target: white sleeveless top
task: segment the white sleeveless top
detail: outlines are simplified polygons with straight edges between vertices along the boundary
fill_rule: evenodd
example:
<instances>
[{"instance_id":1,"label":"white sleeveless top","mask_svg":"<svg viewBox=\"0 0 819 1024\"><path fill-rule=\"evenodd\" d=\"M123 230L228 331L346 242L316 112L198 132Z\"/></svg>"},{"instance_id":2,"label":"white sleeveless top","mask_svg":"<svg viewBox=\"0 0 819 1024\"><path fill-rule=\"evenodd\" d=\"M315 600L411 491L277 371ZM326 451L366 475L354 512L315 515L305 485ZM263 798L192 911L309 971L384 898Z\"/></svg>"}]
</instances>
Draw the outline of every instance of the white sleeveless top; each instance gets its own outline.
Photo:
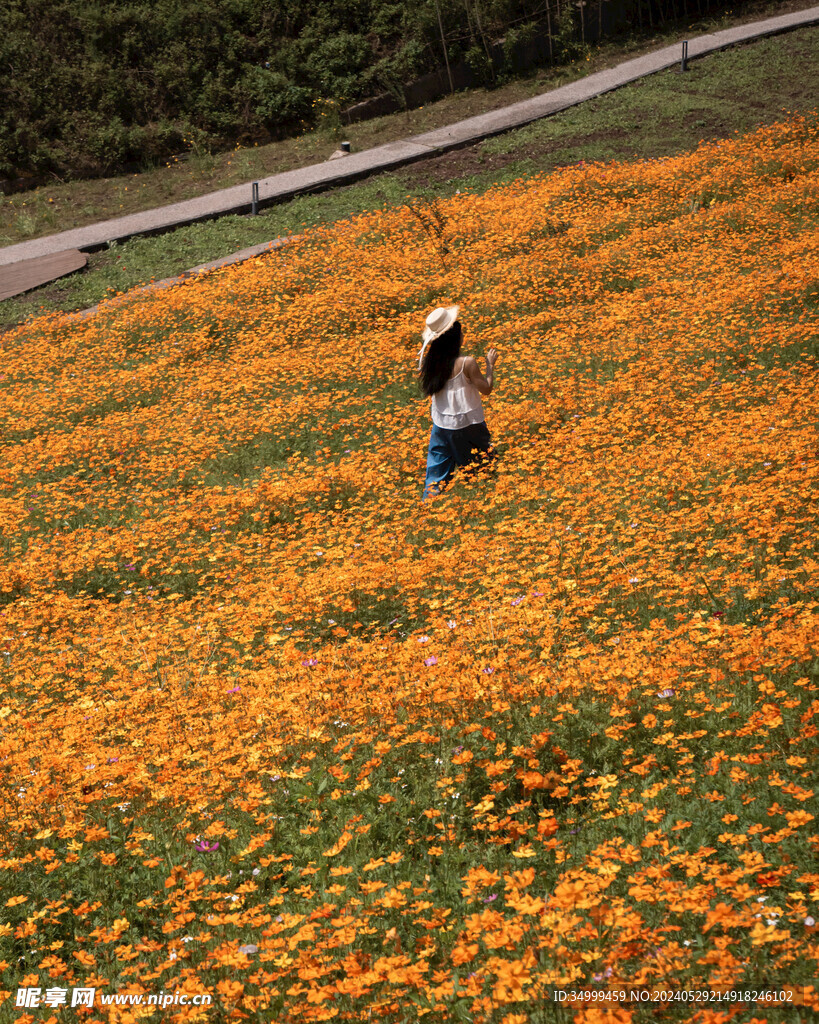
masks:
<instances>
[{"instance_id":1,"label":"white sleeveless top","mask_svg":"<svg viewBox=\"0 0 819 1024\"><path fill-rule=\"evenodd\" d=\"M465 375L462 365L460 372L448 380L442 389L432 396L431 405L431 417L434 425L447 429L460 429L485 420L480 392Z\"/></svg>"}]
</instances>

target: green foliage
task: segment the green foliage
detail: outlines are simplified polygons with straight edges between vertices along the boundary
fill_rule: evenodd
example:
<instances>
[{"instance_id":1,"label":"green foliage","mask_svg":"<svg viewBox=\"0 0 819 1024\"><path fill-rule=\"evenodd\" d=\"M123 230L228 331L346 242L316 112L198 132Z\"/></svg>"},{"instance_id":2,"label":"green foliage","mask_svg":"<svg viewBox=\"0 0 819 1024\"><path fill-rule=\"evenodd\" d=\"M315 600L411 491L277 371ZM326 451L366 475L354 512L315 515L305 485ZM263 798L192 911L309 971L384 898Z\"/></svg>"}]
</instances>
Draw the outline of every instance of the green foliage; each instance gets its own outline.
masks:
<instances>
[{"instance_id":1,"label":"green foliage","mask_svg":"<svg viewBox=\"0 0 819 1024\"><path fill-rule=\"evenodd\" d=\"M340 100L345 100L356 96L359 90L358 81L362 73L372 59L372 50L365 36L344 32L321 40L317 39L306 56L305 65L308 75L327 94Z\"/></svg>"},{"instance_id":2,"label":"green foliage","mask_svg":"<svg viewBox=\"0 0 819 1024\"><path fill-rule=\"evenodd\" d=\"M367 69L363 76L362 85L365 90L372 93L389 92L403 105L405 101L403 85L429 69L429 56L426 48L419 40L411 39L404 43L394 52L382 58L374 65Z\"/></svg>"},{"instance_id":3,"label":"green foliage","mask_svg":"<svg viewBox=\"0 0 819 1024\"><path fill-rule=\"evenodd\" d=\"M569 62L586 56L588 47L581 42L578 26L578 20L574 15L572 7L564 6L561 16L557 20L555 28L554 45L556 59L561 62Z\"/></svg>"},{"instance_id":4,"label":"green foliage","mask_svg":"<svg viewBox=\"0 0 819 1024\"><path fill-rule=\"evenodd\" d=\"M188 148L193 132L208 150L239 142L295 134L311 124L312 103L321 97L342 106L386 89L403 102L403 86L418 75L443 65L443 45L451 62L462 56L484 84L495 84L498 71L488 57L487 46L508 32L524 39L531 10L520 0L411 0L403 5L384 0L351 0L330 4L315 0L123 0L7 0L0 8L0 179L23 176L94 177L119 169L142 167ZM584 54L577 20L566 6L561 20L552 19L555 60L568 61ZM674 7L674 17L685 17L692 1ZM633 0L629 7L648 6L648 0Z\"/></svg>"},{"instance_id":5,"label":"green foliage","mask_svg":"<svg viewBox=\"0 0 819 1024\"><path fill-rule=\"evenodd\" d=\"M477 82L482 85L487 86L494 84L495 78L494 68L485 50L482 46L477 45L470 48L464 55L464 60L467 66L474 76Z\"/></svg>"},{"instance_id":6,"label":"green foliage","mask_svg":"<svg viewBox=\"0 0 819 1024\"><path fill-rule=\"evenodd\" d=\"M504 41L504 58L501 76L503 80L512 79L515 75L515 69L517 65L518 56L522 49L532 42L537 33L538 25L533 22L528 22L521 25L512 27L506 34Z\"/></svg>"},{"instance_id":7,"label":"green foliage","mask_svg":"<svg viewBox=\"0 0 819 1024\"><path fill-rule=\"evenodd\" d=\"M279 126L307 118L310 112L312 97L309 89L295 85L283 74L266 68L252 67L247 69L241 81L238 92L243 101L250 105L249 116L254 117L274 134Z\"/></svg>"}]
</instances>

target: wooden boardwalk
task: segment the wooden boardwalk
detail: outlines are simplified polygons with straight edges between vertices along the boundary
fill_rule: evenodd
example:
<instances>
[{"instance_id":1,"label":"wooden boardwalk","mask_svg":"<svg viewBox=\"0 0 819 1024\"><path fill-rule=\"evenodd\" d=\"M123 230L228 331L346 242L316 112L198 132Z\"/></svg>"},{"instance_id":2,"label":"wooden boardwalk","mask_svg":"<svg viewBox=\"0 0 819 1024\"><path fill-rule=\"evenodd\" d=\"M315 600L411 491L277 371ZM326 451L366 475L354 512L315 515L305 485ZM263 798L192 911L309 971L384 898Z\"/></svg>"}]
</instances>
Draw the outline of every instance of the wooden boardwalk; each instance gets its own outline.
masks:
<instances>
[{"instance_id":1,"label":"wooden boardwalk","mask_svg":"<svg viewBox=\"0 0 819 1024\"><path fill-rule=\"evenodd\" d=\"M0 267L0 300L17 296L72 273L85 268L88 261L88 256L77 249L70 249L14 263Z\"/></svg>"}]
</instances>

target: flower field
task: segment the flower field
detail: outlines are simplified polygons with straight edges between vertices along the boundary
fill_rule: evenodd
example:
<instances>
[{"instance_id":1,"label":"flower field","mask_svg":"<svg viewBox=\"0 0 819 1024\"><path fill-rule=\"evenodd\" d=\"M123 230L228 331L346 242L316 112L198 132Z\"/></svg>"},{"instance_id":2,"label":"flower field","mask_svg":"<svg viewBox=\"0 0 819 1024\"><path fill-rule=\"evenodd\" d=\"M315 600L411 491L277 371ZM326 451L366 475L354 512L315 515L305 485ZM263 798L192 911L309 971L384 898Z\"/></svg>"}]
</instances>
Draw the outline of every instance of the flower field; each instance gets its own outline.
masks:
<instances>
[{"instance_id":1,"label":"flower field","mask_svg":"<svg viewBox=\"0 0 819 1024\"><path fill-rule=\"evenodd\" d=\"M88 318L41 318L2 336L0 510L0 763L3 800L0 833L0 1020L183 1020L452 1022L803 1021L818 1008L819 832L814 784L819 727L817 391L819 387L819 119L816 112L663 161L575 166L485 192L377 211L306 233L269 255L166 290L119 297ZM423 320L434 305L460 303L466 352L501 352L486 419L501 456L495 471L420 503L430 413L414 379ZM210 1008L16 1006L19 987L119 993L212 993ZM653 992L653 1002L618 997L633 988ZM710 991L710 1002L672 997ZM585 995L558 1003L557 990Z\"/></svg>"}]
</instances>

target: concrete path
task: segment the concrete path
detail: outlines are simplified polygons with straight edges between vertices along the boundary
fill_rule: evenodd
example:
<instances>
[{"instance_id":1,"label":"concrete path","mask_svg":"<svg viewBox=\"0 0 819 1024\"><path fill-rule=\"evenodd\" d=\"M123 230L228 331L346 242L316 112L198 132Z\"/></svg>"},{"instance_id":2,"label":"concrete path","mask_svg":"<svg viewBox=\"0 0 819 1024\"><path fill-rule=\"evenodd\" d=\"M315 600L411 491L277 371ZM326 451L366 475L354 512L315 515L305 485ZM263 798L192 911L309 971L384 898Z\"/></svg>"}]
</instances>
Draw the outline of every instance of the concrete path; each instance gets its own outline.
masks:
<instances>
[{"instance_id":1,"label":"concrete path","mask_svg":"<svg viewBox=\"0 0 819 1024\"><path fill-rule=\"evenodd\" d=\"M478 142L558 112L605 93L643 77L680 64L682 46L677 43L540 95L436 130L337 159L275 175L259 181L259 206L268 206L305 193L330 189L371 175ZM0 249L0 266L72 249L90 251L104 247L108 241L120 241L139 234L163 232L190 223L222 215L250 213L251 187L248 183L167 206L82 227ZM688 43L688 60L703 56L733 44L819 23L819 5L815 7L693 38Z\"/></svg>"}]
</instances>

